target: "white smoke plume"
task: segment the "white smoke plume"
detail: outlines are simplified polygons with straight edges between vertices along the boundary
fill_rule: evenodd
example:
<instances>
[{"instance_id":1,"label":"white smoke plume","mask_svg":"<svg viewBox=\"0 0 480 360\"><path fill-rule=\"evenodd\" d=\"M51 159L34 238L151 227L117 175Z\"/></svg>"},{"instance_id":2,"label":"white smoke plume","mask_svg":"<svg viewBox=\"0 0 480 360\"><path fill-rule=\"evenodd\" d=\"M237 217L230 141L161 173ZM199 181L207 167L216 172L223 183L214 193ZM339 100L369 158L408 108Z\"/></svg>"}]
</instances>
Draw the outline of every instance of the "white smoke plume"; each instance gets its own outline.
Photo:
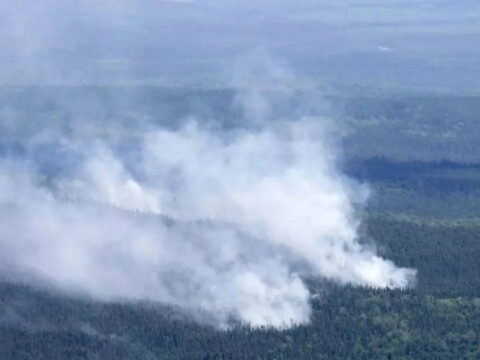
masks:
<instances>
[{"instance_id":1,"label":"white smoke plume","mask_svg":"<svg viewBox=\"0 0 480 360\"><path fill-rule=\"evenodd\" d=\"M75 162L59 157L49 160L54 163L68 162L66 175L46 177L39 169L38 160L3 158L0 167L0 260L10 272L28 273L47 280L62 289L81 291L103 300L150 300L181 307L188 311L205 313L220 326L227 327L232 319L255 326L265 325L282 327L309 322L310 294L302 275L323 277L340 283L378 287L406 287L414 278L416 271L398 267L358 244L355 206L364 202L368 193L367 188L344 177L337 169L337 152L329 139L332 135L323 118L273 119L276 110L270 105L295 95L288 84L295 79L276 62L257 55L245 59L235 83L239 89L237 102L252 123L240 128L223 130L191 121L177 130L150 127L133 135L140 145L135 160L115 150L115 144L107 138L54 139L40 135L30 142L47 141L60 150L80 154Z\"/></svg>"}]
</instances>

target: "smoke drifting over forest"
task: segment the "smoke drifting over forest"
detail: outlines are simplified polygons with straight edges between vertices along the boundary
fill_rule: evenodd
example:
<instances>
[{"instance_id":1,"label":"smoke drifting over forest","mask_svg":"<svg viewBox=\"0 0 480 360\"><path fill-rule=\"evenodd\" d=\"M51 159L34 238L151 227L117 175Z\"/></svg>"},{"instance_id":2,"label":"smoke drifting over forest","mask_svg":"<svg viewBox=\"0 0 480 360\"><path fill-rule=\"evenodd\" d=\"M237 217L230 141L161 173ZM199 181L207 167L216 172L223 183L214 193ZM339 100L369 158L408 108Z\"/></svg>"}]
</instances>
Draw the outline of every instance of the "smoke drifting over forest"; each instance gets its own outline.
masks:
<instances>
[{"instance_id":1,"label":"smoke drifting over forest","mask_svg":"<svg viewBox=\"0 0 480 360\"><path fill-rule=\"evenodd\" d=\"M103 300L151 300L180 307L188 311L200 311L221 326L227 326L232 319L256 326L267 325L280 327L309 322L311 295L303 279L307 276L323 277L340 283L381 287L407 287L415 279L415 270L398 267L359 244L357 230L359 223L354 210L368 199L368 188L345 177L337 169L339 152L332 138L332 123L326 117L311 117L300 105L279 116L275 106L298 95L290 88L296 77L281 64L262 52L240 59L232 77L237 95L233 104L244 114L244 126L224 128L200 121L192 113L190 120L175 128L163 128L140 119L131 134L116 127L109 132L116 136L96 136L88 130L91 124L106 126L103 118L90 118L72 130L46 126L21 140L25 150L21 155L4 152L0 165L0 259L5 273L45 280L62 289L83 292ZM21 131L5 117L0 120L3 128ZM83 110L81 104L69 104L71 115ZM47 157L38 156L38 149L51 149Z\"/></svg>"}]
</instances>

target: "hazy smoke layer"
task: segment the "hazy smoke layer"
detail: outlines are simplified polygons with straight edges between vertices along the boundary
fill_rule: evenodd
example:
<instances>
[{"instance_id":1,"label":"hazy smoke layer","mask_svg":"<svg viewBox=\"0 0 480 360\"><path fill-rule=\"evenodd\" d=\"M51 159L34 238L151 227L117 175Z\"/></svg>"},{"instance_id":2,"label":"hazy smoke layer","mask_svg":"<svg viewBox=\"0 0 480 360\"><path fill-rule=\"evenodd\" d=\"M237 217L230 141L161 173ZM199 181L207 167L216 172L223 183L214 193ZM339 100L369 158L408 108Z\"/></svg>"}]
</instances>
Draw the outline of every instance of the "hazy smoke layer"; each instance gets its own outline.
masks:
<instances>
[{"instance_id":1,"label":"hazy smoke layer","mask_svg":"<svg viewBox=\"0 0 480 360\"><path fill-rule=\"evenodd\" d=\"M343 283L383 287L406 287L414 277L414 270L399 268L358 244L353 204L365 201L368 190L338 174L335 153L327 140L328 133L320 120L277 121L266 125L260 120L272 116L274 110L267 104L270 83L260 76L285 78L285 73L268 60L266 69L277 69L272 73L260 71L253 76L240 76L237 82L241 88L237 102L253 125L233 130L213 130L192 121L175 131L158 128L136 132L134 150L120 151L112 139L73 139L57 133L53 136L38 135L29 141L29 147L48 146L54 148L47 163L63 170L45 171L45 161L31 156L3 158L0 169L0 260L9 271L26 272L53 282L62 288L80 290L102 299L148 299L176 305L188 310L200 310L225 327L232 318L254 325L286 326L309 321L309 292L301 278L302 274L321 276ZM273 101L292 95L285 88L275 95Z\"/></svg>"}]
</instances>

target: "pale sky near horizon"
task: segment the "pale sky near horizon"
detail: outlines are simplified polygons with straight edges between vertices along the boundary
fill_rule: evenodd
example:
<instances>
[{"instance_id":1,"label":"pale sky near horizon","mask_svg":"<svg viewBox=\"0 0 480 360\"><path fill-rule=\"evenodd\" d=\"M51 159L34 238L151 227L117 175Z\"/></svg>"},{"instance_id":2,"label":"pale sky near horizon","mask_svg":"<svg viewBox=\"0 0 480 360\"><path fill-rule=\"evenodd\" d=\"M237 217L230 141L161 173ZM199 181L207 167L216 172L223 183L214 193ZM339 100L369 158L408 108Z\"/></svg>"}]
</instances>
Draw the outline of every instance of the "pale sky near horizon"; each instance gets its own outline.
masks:
<instances>
[{"instance_id":1,"label":"pale sky near horizon","mask_svg":"<svg viewBox=\"0 0 480 360\"><path fill-rule=\"evenodd\" d=\"M480 3L473 1L429 0L423 1L401 0L325 0L321 1L305 0L248 0L236 1L214 0L139 1L87 0L80 2L47 0L35 3L20 0L0 4L0 13L4 19L0 25L2 31L0 65L7 70L9 81L38 77L42 73L51 73L50 77L64 77L69 72L76 72L78 77L96 77L106 69L118 73L127 71L136 76L140 72L145 76L157 76L158 68L180 67L194 63L198 72L218 61L227 62L258 47L265 48L273 54L304 65L328 56L351 56L358 53L385 57L433 62L444 61L476 62L480 54L480 48L476 45L480 39Z\"/></svg>"}]
</instances>

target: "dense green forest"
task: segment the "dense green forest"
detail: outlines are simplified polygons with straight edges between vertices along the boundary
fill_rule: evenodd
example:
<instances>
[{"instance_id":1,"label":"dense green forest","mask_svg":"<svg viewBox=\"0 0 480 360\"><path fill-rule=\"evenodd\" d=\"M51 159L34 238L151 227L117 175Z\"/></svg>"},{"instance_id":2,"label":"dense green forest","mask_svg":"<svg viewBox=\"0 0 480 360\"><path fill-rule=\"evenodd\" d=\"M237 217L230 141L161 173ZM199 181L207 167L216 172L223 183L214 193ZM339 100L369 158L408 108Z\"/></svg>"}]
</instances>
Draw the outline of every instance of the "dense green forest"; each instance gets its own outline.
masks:
<instances>
[{"instance_id":1,"label":"dense green forest","mask_svg":"<svg viewBox=\"0 0 480 360\"><path fill-rule=\"evenodd\" d=\"M375 216L365 224L364 234L382 246L381 252L399 264L416 267L418 271L418 284L414 289L388 290L338 286L318 279L309 279L310 288L318 294L312 301L313 312L311 324L281 331L267 328L234 327L226 332L188 320L188 314L182 315L178 309L166 308L154 304L104 303L58 295L26 286L3 283L0 288L1 320L0 352L2 359L266 359L474 359L480 357L480 265L478 261L480 254L480 222L458 222L428 223L395 218L390 216Z\"/></svg>"},{"instance_id":2,"label":"dense green forest","mask_svg":"<svg viewBox=\"0 0 480 360\"><path fill-rule=\"evenodd\" d=\"M191 320L191 316L177 309L150 303L104 303L81 297L73 297L5 279L0 284L0 360L44 359L277 359L480 359L480 353L480 120L480 96L435 96L421 97L343 98L331 96L332 116L343 119L346 131L342 138L345 149L345 158L341 166L348 176L369 184L372 193L367 206L359 211L364 220L360 229L361 241L376 247L378 253L399 265L418 269L416 287L396 290L341 286L318 279L307 279L313 294L311 324L283 330L237 326L225 331ZM21 141L37 130L26 127L14 134L8 124L22 122L41 127L55 119L63 130L73 132L76 121L81 122L83 118L101 118L104 123L91 125L103 136L112 136L113 123L121 119L123 127L138 126L139 117L170 127L169 119L181 119L193 112L206 121L215 114L228 126L238 122L241 114L230 106L235 94L229 90L187 90L144 87L133 92L127 88L58 89L30 87L0 90L0 112L9 119L1 130L0 155L20 156L28 150ZM37 148L38 156L48 157L52 150ZM36 114L36 122L31 122L32 113Z\"/></svg>"}]
</instances>

